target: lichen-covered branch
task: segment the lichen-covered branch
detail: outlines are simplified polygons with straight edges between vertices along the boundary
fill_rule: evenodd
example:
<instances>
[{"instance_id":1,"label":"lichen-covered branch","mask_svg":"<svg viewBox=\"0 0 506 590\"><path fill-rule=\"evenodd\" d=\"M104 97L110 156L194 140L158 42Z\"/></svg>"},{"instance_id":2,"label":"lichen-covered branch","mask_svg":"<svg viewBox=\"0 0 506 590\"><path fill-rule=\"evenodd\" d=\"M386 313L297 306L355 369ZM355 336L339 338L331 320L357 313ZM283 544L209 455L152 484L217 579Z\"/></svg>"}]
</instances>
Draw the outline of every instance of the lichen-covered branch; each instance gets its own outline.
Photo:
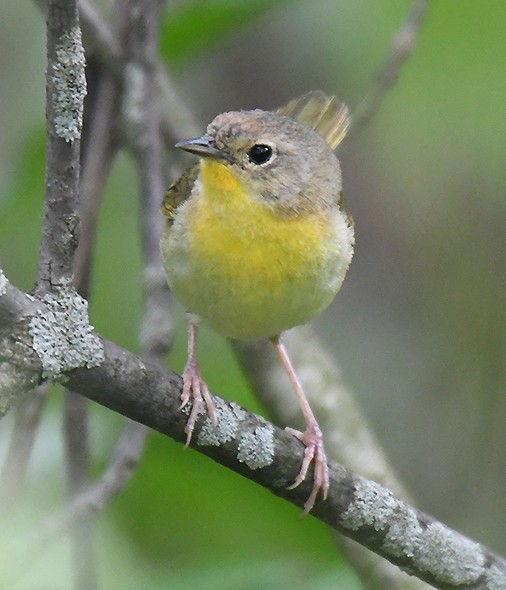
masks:
<instances>
[{"instance_id":1,"label":"lichen-covered branch","mask_svg":"<svg viewBox=\"0 0 506 590\"><path fill-rule=\"evenodd\" d=\"M46 92L47 138L46 165L46 192L41 244L37 278L37 290L52 290L58 286L70 284L73 274L74 257L78 239L79 219L78 211L80 139L82 124L84 98L86 93L85 61L75 1L59 0L49 0L47 4L47 88Z\"/></svg>"},{"instance_id":2,"label":"lichen-covered branch","mask_svg":"<svg viewBox=\"0 0 506 590\"><path fill-rule=\"evenodd\" d=\"M160 196L165 188L161 173L162 165L156 55L161 4L159 0L146 1L142 11L138 11L138 2L117 1L114 9L118 17L113 19L113 29L122 42L125 72L135 72L134 79L141 83L125 85L123 97L124 108L123 119L134 154L138 162L142 201L142 241L146 263L145 275L145 311L141 331L143 355L153 361L162 364L171 340L171 329L168 289L159 257L158 239L161 229L162 217L159 213ZM98 69L99 79L90 85L90 98L87 103L88 125L85 130L81 187L83 235L77 253L75 286L80 293L87 294L91 257L99 207L106 175L118 147L113 140L113 124L117 122L117 97L120 88L110 68L102 67ZM83 482L79 489L74 489L69 505L48 519L39 535L39 541L60 528L90 521L87 517L102 510L110 499L126 486L142 454L147 433L145 426L127 419L110 461L103 474L93 483ZM80 2L80 11L97 35L109 46L116 41L116 36L90 3ZM66 407L74 407L81 400L69 391ZM73 424L82 416L72 412ZM78 450L79 438L72 446ZM72 435L73 427L69 424L68 433ZM113 50L119 55L120 45ZM78 473L72 480L79 480Z\"/></svg>"},{"instance_id":3,"label":"lichen-covered branch","mask_svg":"<svg viewBox=\"0 0 506 590\"><path fill-rule=\"evenodd\" d=\"M0 267L0 418L8 411L13 403L24 393L34 388L39 382L38 372L40 368L40 363L38 368L34 367L30 358L31 338L24 330L16 340L12 339L13 325L28 327L31 316L36 313L39 306L36 300L28 298L25 294L16 289L9 281Z\"/></svg>"},{"instance_id":4,"label":"lichen-covered branch","mask_svg":"<svg viewBox=\"0 0 506 590\"><path fill-rule=\"evenodd\" d=\"M458 588L469 590L497 590L506 586L506 561L483 546L463 536L397 498L384 486L366 479L337 463L330 463L330 488L328 500L318 500L311 514L414 575L441 589ZM67 322L57 330L63 319L53 313L45 305L37 314L39 326L46 326L48 338L28 343L25 364L31 367L35 379L40 380L50 352L47 345L54 344L58 360L69 334L84 334L83 340L75 339L66 346L82 348L78 357L74 356L74 366L61 365L59 379L65 379L72 389L109 408L181 442L185 440L184 428L187 417L179 410L182 381L178 375L140 358L95 334L88 325L72 330ZM312 482L306 482L294 490L286 489L298 473L304 450L303 446L296 438L236 404L216 397L215 402L218 412L218 424L215 428L209 418L200 415L192 447L300 507L304 504ZM19 321L4 343L8 351L27 330L26 321ZM0 317L9 297L7 292L0 296ZM31 305L30 299L18 292L17 299ZM63 343L56 343L54 339L58 332ZM10 292L13 297L16 290L11 286ZM90 329L95 339L89 340ZM54 369L60 362L50 363Z\"/></svg>"}]
</instances>

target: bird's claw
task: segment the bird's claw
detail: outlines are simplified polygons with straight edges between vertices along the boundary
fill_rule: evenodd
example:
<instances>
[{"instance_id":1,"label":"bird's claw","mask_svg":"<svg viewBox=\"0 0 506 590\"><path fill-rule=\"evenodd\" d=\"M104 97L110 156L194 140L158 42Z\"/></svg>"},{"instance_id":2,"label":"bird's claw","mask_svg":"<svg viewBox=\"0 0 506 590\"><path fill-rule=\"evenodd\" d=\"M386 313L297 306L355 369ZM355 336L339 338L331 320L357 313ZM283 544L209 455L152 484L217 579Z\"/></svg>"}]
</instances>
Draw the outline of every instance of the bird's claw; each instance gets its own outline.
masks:
<instances>
[{"instance_id":1,"label":"bird's claw","mask_svg":"<svg viewBox=\"0 0 506 590\"><path fill-rule=\"evenodd\" d=\"M302 516L306 516L313 507L318 493L321 492L323 499L327 498L329 487L329 471L321 431L317 423L307 425L307 429L303 432L292 428L286 428L286 431L293 435L303 442L306 448L300 471L295 480L287 489L293 489L301 484L305 479L311 462L314 462L313 485L312 490L307 500L304 505L304 510Z\"/></svg>"},{"instance_id":2,"label":"bird's claw","mask_svg":"<svg viewBox=\"0 0 506 590\"><path fill-rule=\"evenodd\" d=\"M197 419L203 402L205 403L210 418L216 427L218 421L217 414L215 405L212 399L206 382L202 379L199 365L195 357L189 357L184 369L182 377L183 379L183 388L181 396L181 404L178 409L180 410L188 404L192 399L192 406L187 423L185 427L186 439L185 448L189 446Z\"/></svg>"}]
</instances>

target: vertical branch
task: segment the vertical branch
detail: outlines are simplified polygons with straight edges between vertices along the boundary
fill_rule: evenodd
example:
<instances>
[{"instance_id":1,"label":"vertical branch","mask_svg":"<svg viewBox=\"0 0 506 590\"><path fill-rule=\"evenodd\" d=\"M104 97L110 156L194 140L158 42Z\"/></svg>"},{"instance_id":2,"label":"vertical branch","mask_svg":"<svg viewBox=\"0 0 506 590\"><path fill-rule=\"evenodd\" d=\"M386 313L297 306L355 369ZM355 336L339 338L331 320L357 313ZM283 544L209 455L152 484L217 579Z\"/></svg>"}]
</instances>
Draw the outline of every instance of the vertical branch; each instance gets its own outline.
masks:
<instances>
[{"instance_id":1,"label":"vertical branch","mask_svg":"<svg viewBox=\"0 0 506 590\"><path fill-rule=\"evenodd\" d=\"M91 280L92 264L98 217L104 193L106 181L118 151L118 145L113 139L113 132L118 96L118 89L112 74L103 68L100 69L95 81L96 89L96 95L93 105L87 113L88 126L85 130L86 143L83 147L81 176L80 181L81 238L77 249L74 269L76 290L84 297L88 299Z\"/></svg>"},{"instance_id":2,"label":"vertical branch","mask_svg":"<svg viewBox=\"0 0 506 590\"><path fill-rule=\"evenodd\" d=\"M157 56L159 16L162 3L158 0L144 3L144 9L140 12L136 1L117 2L118 18L113 19L114 31L101 21L90 2L81 2L81 8L85 10L94 29L100 30L111 46L118 47L116 33L120 32L127 57L124 75L124 109L125 133L130 130L130 143L138 162L141 185L142 241L146 263L145 278L145 311L141 333L144 356L162 364L170 342L171 329L167 286L159 256L158 242L163 218L158 210L164 185L161 171L162 157L158 76L160 72ZM49 519L43 526L49 536L62 528L73 527L75 532L92 521L86 516L98 514L114 496L121 492L128 483L142 454L148 430L143 425L127 420L107 468L99 480L91 485L83 477L83 468L77 477L82 485L75 487L69 506ZM107 76L104 71L97 95L85 146L92 145L93 149L84 153L81 188L83 227L87 229L79 248L76 261L76 288L85 294L90 275L90 256L95 230L102 184L111 154L111 148L107 140L113 118L116 95L111 91L117 87L107 84ZM66 402L68 422L76 427L82 415L82 408L77 419L74 412L78 399L69 391ZM74 459L69 457L70 468L80 453L78 445L83 444L84 436L74 438L70 427L67 434L69 444L74 450Z\"/></svg>"},{"instance_id":3,"label":"vertical branch","mask_svg":"<svg viewBox=\"0 0 506 590\"><path fill-rule=\"evenodd\" d=\"M78 241L78 196L80 141L84 99L86 92L84 49L82 45L76 4L75 0L47 0L47 72L46 85L47 143L46 168L46 191L42 235L36 285L38 290L50 290L59 285L68 285L72 278L74 256Z\"/></svg>"},{"instance_id":4,"label":"vertical branch","mask_svg":"<svg viewBox=\"0 0 506 590\"><path fill-rule=\"evenodd\" d=\"M143 215L141 229L146 258L150 263L160 259L158 253L159 248L158 241L162 226L162 217L159 210L161 200L164 190L164 185L161 173L162 165L162 146L160 130L160 108L159 91L156 80L157 70L157 55L160 15L162 0L127 1L129 18L128 43L125 48L128 61L125 74L125 93L123 107L123 113L126 123L125 128L139 166Z\"/></svg>"},{"instance_id":5,"label":"vertical branch","mask_svg":"<svg viewBox=\"0 0 506 590\"><path fill-rule=\"evenodd\" d=\"M67 484L68 492L71 499L79 496L89 485L89 439L87 405L87 399L72 391L66 391L64 398L64 422L63 422ZM94 590L98 588L94 539L94 523L90 520L82 520L75 526L71 532L74 586L74 590Z\"/></svg>"},{"instance_id":6,"label":"vertical branch","mask_svg":"<svg viewBox=\"0 0 506 590\"><path fill-rule=\"evenodd\" d=\"M164 188L162 169L163 150L161 132L161 113L159 77L158 48L160 13L163 2L159 0L144 0L140 2L129 0L128 5L129 22L126 49L127 64L125 74L125 93L123 105L124 128L138 163L140 179L141 200L141 229L143 250L146 264L144 281L145 285L145 309L141 332L141 340L144 355L156 362L162 363L171 341L171 325L168 289L159 253L159 241L163 223L163 218L159 210Z\"/></svg>"},{"instance_id":7,"label":"vertical branch","mask_svg":"<svg viewBox=\"0 0 506 590\"><path fill-rule=\"evenodd\" d=\"M145 280L145 313L141 333L143 354L161 365L171 340L168 290L159 257L158 242L162 222L159 207L164 185L161 172L162 150L159 101L157 79L160 75L160 66L156 58L160 4L158 0L144 3L144 10L139 12L136 1L117 2L114 30L101 20L90 2L81 0L80 6L85 12L87 26L102 33L97 38L107 40L106 46L101 46L101 52L114 51L114 56L119 57L119 47L124 46L128 57L124 73L124 120L125 134L130 131L130 142L138 163L141 182L142 208L142 241L146 263ZM99 513L109 501L126 487L142 455L148 430L142 424L127 420L108 465L100 479L74 494L69 505L60 512L48 518L42 526L40 538L47 540L63 529L73 527ZM89 278L89 262L99 202L96 196L101 189L101 179L106 177L104 166L111 154L105 148L115 104L114 97L98 92L85 145L93 145L93 154L85 150L81 183L83 227L88 228L78 250L76 269L76 286L82 293ZM74 402L68 402L69 419ZM107 88L105 73L102 79L103 87ZM122 39L120 44L116 37L118 31Z\"/></svg>"},{"instance_id":8,"label":"vertical branch","mask_svg":"<svg viewBox=\"0 0 506 590\"><path fill-rule=\"evenodd\" d=\"M47 63L46 94L47 128L46 189L42 235L36 285L37 290L53 290L58 287L70 287L73 277L75 256L78 243L80 150L84 100L86 94L85 61L76 0L47 0ZM64 401L68 483L70 495L76 494L86 484L88 455L87 450L87 424L81 401L70 394ZM96 587L95 561L93 553L91 532L86 523L73 533L75 586L76 590Z\"/></svg>"},{"instance_id":9,"label":"vertical branch","mask_svg":"<svg viewBox=\"0 0 506 590\"><path fill-rule=\"evenodd\" d=\"M15 409L14 426L7 454L1 475L1 499L2 511L9 511L17 498L22 486L38 429L47 398L48 385L42 385L25 395L18 403Z\"/></svg>"},{"instance_id":10,"label":"vertical branch","mask_svg":"<svg viewBox=\"0 0 506 590\"><path fill-rule=\"evenodd\" d=\"M112 73L100 65L95 68L89 68L90 95L86 107L86 123L84 129L82 148L82 167L80 181L80 204L82 224L82 238L77 249L74 268L76 289L83 297L88 298L91 281L93 253L98 217L104 193L105 184L118 150L118 146L113 137L118 90ZM68 489L72 504L91 484L89 473L90 465L88 399L70 390L66 390L64 400L64 435ZM98 587L98 581L94 537L95 522L91 519L81 519L73 524L72 535L75 585L76 590L92 590Z\"/></svg>"}]
</instances>

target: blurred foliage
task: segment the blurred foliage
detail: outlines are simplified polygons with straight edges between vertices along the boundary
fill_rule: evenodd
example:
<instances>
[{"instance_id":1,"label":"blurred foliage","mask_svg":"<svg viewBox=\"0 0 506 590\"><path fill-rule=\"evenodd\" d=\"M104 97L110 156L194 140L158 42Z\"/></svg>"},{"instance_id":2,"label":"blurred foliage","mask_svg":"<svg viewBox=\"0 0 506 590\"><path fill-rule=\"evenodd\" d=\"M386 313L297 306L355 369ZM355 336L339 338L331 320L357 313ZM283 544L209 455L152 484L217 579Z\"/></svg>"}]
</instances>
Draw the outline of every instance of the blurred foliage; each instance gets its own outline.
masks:
<instances>
[{"instance_id":1,"label":"blurred foliage","mask_svg":"<svg viewBox=\"0 0 506 590\"><path fill-rule=\"evenodd\" d=\"M484 7L473 0L431 3L418 45L370 126L346 140L341 151L346 197L357 224L356 258L333 309L317 322L398 470L411 487L420 507L498 550L506 552L503 502L506 479L501 450L505 447L506 215L504 168L506 70L506 3L492 0ZM107 588L180 588L356 588L358 583L336 554L331 533L310 518L300 523L295 509L234 474L160 436L152 434L144 460L127 491L113 503L98 523L102 581ZM353 107L367 91L394 34L412 4L407 0L336 0L257 2L200 1L174 2L165 12L160 50L176 70L178 87L204 125L218 112L231 108L276 106L314 86L337 94ZM1 84L0 89L0 260L7 277L24 290L31 288L37 259L44 186L43 83L44 23L35 8L25 3L3 3L0 7ZM91 303L92 320L101 333L131 350L138 350L137 336L142 297L135 166L130 156L122 155L114 166L100 220ZM59 430L59 394L55 392L38 439L26 493L8 528L16 539L33 527L33 520L55 510L64 497ZM202 364L211 388L265 414L248 388L225 342L210 331L203 331ZM68 549L65 539L50 545L37 562L13 588L68 588ZM97 406L93 410L94 473L101 472L121 427L120 418ZM184 363L185 340L182 310L177 306L176 344L168 363L179 371ZM0 456L7 442L6 427L0 442Z\"/></svg>"},{"instance_id":2,"label":"blurred foliage","mask_svg":"<svg viewBox=\"0 0 506 590\"><path fill-rule=\"evenodd\" d=\"M252 2L248 2L233 0L189 0L174 3L166 10L161 30L160 49L162 54L174 68L180 68L191 59L196 57L200 53L208 51L230 34L238 32L240 28L275 8L296 0L256 0Z\"/></svg>"}]
</instances>

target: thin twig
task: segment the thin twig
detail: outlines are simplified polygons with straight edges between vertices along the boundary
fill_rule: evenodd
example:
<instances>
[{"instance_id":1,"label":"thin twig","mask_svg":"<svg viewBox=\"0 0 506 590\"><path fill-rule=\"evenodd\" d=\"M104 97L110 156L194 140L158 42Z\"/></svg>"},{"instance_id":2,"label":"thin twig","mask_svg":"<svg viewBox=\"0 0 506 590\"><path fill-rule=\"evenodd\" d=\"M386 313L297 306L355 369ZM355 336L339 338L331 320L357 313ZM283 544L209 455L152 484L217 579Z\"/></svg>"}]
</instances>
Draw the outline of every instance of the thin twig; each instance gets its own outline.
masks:
<instances>
[{"instance_id":1,"label":"thin twig","mask_svg":"<svg viewBox=\"0 0 506 590\"><path fill-rule=\"evenodd\" d=\"M152 60L157 71L156 75L160 93L161 123L162 136L167 146L172 147L174 143L183 137L191 137L200 130L194 116L178 92L172 80L165 67L157 56L152 56ZM128 61L121 51L122 44L118 38L118 34L105 22L90 0L79 0L79 5L83 28L97 55L116 77L119 84L123 84L126 76L128 82L128 71L125 71L125 65Z\"/></svg>"},{"instance_id":2,"label":"thin twig","mask_svg":"<svg viewBox=\"0 0 506 590\"><path fill-rule=\"evenodd\" d=\"M164 182L161 174L162 166L162 147L160 133L160 100L156 81L157 65L157 54L160 13L162 4L161 0L145 0L139 4L139 0L128 0L125 9L130 16L128 41L125 45L125 58L127 62L125 69L125 75L129 83L125 85L122 106L125 130L128 134L128 139L138 163L140 176L143 217L142 224L142 236L146 258L152 264L159 260L159 248L158 241L162 226L162 217L159 210L161 196L164 191Z\"/></svg>"},{"instance_id":3,"label":"thin twig","mask_svg":"<svg viewBox=\"0 0 506 590\"><path fill-rule=\"evenodd\" d=\"M106 471L97 482L92 484L78 495L63 509L45 519L43 523L38 527L32 541L34 550L40 548L56 536L73 527L84 519L96 516L107 506L111 499L123 491L129 482L142 455L148 429L143 425L127 419L122 433L118 441Z\"/></svg>"},{"instance_id":4,"label":"thin twig","mask_svg":"<svg viewBox=\"0 0 506 590\"><path fill-rule=\"evenodd\" d=\"M122 54L121 47L116 35L105 19L91 0L78 0L78 4L80 20L87 47L90 51L99 55L102 61L108 64L108 67L117 72L121 70ZM116 2L113 12L115 16L120 14L117 9L118 3ZM114 17L111 21L116 24Z\"/></svg>"},{"instance_id":5,"label":"thin twig","mask_svg":"<svg viewBox=\"0 0 506 590\"><path fill-rule=\"evenodd\" d=\"M375 83L356 108L352 118L352 128L354 132L369 122L379 109L387 93L397 80L402 66L412 54L415 48L424 20L429 0L413 0L413 5L406 19L392 39L387 56L376 77Z\"/></svg>"},{"instance_id":6,"label":"thin twig","mask_svg":"<svg viewBox=\"0 0 506 590\"><path fill-rule=\"evenodd\" d=\"M141 11L136 1L132 0L126 12L131 15L130 33L125 46L125 56L128 61L124 75L131 81L125 85L122 108L124 127L128 132L129 142L138 164L140 183L141 205L141 232L143 251L146 264L144 279L145 289L144 314L141 330L141 340L144 356L156 362L163 362L171 342L172 332L169 293L160 257L159 242L164 219L160 213L160 202L165 186L162 170L163 151L160 128L161 118L161 100L158 79L159 72L157 54L161 5L161 0L144 0Z\"/></svg>"},{"instance_id":7,"label":"thin twig","mask_svg":"<svg viewBox=\"0 0 506 590\"><path fill-rule=\"evenodd\" d=\"M113 131L115 122L118 91L114 78L108 71L102 70L96 83L96 95L92 110L86 113L87 117L86 140L82 161L80 186L81 204L81 236L76 255L75 266L75 282L76 288L81 295L88 299L88 293L91 280L91 265L96 235L98 216L103 197L106 182L118 151L118 146L114 139Z\"/></svg>"},{"instance_id":8,"label":"thin twig","mask_svg":"<svg viewBox=\"0 0 506 590\"><path fill-rule=\"evenodd\" d=\"M87 400L79 394L67 389L64 398L64 438L66 458L67 487L71 501L89 487L89 442ZM73 527L71 533L73 565L72 572L75 590L94 590L98 588L98 583L94 536L94 521L83 519Z\"/></svg>"},{"instance_id":9,"label":"thin twig","mask_svg":"<svg viewBox=\"0 0 506 590\"><path fill-rule=\"evenodd\" d=\"M18 403L15 409L15 418L11 437L1 476L1 501L2 511L9 511L17 498L23 484L38 428L47 400L48 385L42 385L25 395Z\"/></svg>"},{"instance_id":10,"label":"thin twig","mask_svg":"<svg viewBox=\"0 0 506 590\"><path fill-rule=\"evenodd\" d=\"M174 143L182 138L188 138L193 137L202 131L194 115L180 95L174 83L170 74L162 64L158 61L158 82L162 95L162 111L161 124L162 134L165 142L168 147L173 147Z\"/></svg>"}]
</instances>

